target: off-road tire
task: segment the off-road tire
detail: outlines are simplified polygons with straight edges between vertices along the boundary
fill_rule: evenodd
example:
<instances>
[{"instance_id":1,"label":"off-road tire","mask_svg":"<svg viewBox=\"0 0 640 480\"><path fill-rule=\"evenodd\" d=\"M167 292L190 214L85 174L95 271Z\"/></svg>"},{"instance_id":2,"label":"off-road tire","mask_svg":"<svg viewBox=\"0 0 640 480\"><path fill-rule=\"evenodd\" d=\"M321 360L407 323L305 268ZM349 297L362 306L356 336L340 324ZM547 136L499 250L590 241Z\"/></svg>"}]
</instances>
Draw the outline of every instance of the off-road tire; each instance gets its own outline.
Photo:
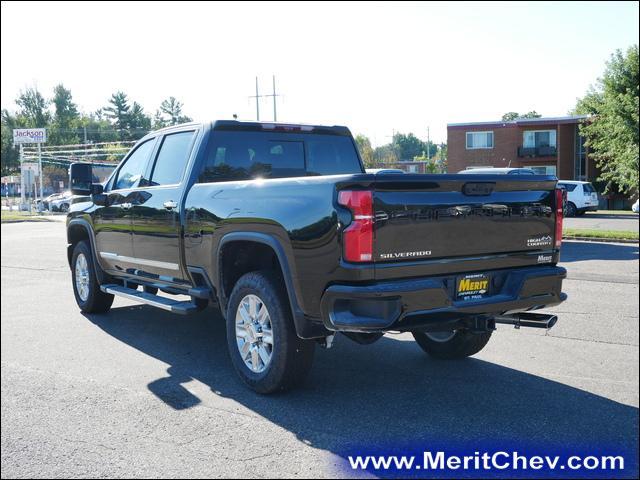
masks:
<instances>
[{"instance_id":1,"label":"off-road tire","mask_svg":"<svg viewBox=\"0 0 640 480\"><path fill-rule=\"evenodd\" d=\"M76 301L82 312L87 313L106 313L110 308L114 299L113 295L102 292L96 276L91 249L88 241L81 241L75 246L72 257L72 280L73 290ZM88 292L85 299L82 298L78 290L78 284L76 277L76 267L78 260L82 254L86 260L88 270L87 281Z\"/></svg>"},{"instance_id":2,"label":"off-road tire","mask_svg":"<svg viewBox=\"0 0 640 480\"><path fill-rule=\"evenodd\" d=\"M273 272L267 270L247 273L238 280L233 289L228 304L226 319L228 349L234 368L242 381L250 388L262 395L289 389L301 383L308 373L312 365L315 346L315 341L301 339L297 336L288 298L283 282ZM236 316L240 303L248 295L256 295L268 310L273 338L273 344L270 362L260 374L250 369L241 356L236 336Z\"/></svg>"}]
</instances>

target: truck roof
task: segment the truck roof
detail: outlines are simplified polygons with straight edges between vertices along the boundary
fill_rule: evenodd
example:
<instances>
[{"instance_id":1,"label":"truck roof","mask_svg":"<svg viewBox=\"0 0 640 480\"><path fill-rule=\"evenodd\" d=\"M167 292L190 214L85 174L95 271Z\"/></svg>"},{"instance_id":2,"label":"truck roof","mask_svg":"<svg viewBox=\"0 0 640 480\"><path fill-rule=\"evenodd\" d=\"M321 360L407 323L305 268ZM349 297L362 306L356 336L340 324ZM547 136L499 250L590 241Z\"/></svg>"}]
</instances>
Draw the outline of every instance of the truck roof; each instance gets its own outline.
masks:
<instances>
[{"instance_id":1,"label":"truck roof","mask_svg":"<svg viewBox=\"0 0 640 480\"><path fill-rule=\"evenodd\" d=\"M312 124L278 122L268 121L261 122L230 120L217 120L212 123L212 128L215 130L258 131L276 131L296 133L311 133L350 136L351 134L350 130L345 126L334 125L332 126Z\"/></svg>"}]
</instances>

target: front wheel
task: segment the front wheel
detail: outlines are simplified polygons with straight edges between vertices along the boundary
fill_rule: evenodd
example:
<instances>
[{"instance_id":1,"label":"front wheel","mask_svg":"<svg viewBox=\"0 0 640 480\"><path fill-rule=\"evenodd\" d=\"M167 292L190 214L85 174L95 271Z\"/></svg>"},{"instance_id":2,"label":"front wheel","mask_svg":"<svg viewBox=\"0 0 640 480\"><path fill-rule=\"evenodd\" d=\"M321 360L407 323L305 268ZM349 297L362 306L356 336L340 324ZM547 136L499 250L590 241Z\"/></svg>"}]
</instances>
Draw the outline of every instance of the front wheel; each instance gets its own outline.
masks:
<instances>
[{"instance_id":1,"label":"front wheel","mask_svg":"<svg viewBox=\"0 0 640 480\"><path fill-rule=\"evenodd\" d=\"M86 241L81 241L74 248L72 259L72 280L75 299L82 312L87 313L103 313L109 310L114 300L114 296L101 291L97 279L92 258L91 248Z\"/></svg>"},{"instance_id":2,"label":"front wheel","mask_svg":"<svg viewBox=\"0 0 640 480\"><path fill-rule=\"evenodd\" d=\"M268 270L246 273L237 282L230 297L226 318L228 347L233 366L243 382L256 392L266 394L291 388L301 382L306 376L312 365L315 342L301 339L297 336L286 292L281 280Z\"/></svg>"},{"instance_id":3,"label":"front wheel","mask_svg":"<svg viewBox=\"0 0 640 480\"><path fill-rule=\"evenodd\" d=\"M433 357L441 359L455 359L464 358L475 354L481 351L486 345L491 337L492 332L474 333L467 330L457 330L445 332L413 332L414 338L420 347L428 354Z\"/></svg>"}]
</instances>

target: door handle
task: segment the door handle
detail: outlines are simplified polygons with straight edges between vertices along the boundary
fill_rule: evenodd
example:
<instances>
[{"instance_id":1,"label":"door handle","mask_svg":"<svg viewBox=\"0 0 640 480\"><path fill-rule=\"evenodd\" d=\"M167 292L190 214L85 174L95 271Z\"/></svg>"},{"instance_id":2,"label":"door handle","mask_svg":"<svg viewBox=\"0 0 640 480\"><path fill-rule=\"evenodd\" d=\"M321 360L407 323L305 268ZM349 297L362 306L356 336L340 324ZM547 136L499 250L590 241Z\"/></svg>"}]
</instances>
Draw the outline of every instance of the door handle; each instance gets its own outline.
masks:
<instances>
[{"instance_id":1,"label":"door handle","mask_svg":"<svg viewBox=\"0 0 640 480\"><path fill-rule=\"evenodd\" d=\"M165 209L170 210L175 209L177 206L177 202L171 200L163 202L163 205Z\"/></svg>"},{"instance_id":2,"label":"door handle","mask_svg":"<svg viewBox=\"0 0 640 480\"><path fill-rule=\"evenodd\" d=\"M122 203L121 206L121 208L125 210L129 210L132 206L132 203Z\"/></svg>"}]
</instances>

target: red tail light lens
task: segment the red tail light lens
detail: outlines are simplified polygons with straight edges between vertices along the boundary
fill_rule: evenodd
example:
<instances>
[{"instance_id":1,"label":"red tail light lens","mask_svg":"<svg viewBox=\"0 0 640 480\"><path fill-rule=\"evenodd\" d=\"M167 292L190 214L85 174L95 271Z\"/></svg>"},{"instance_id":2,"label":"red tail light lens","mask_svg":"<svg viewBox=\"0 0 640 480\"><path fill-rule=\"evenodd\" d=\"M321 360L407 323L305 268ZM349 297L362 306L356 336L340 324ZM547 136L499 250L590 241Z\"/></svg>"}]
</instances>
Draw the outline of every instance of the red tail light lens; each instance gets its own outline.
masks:
<instances>
[{"instance_id":1,"label":"red tail light lens","mask_svg":"<svg viewBox=\"0 0 640 480\"><path fill-rule=\"evenodd\" d=\"M563 223L563 219L564 197L563 189L556 189L555 192L556 209L555 240L555 247L560 248L562 243Z\"/></svg>"},{"instance_id":2,"label":"red tail light lens","mask_svg":"<svg viewBox=\"0 0 640 480\"><path fill-rule=\"evenodd\" d=\"M353 217L353 221L343 232L343 255L345 260L351 262L371 262L373 259L373 224L374 220L373 211L373 200L371 191L340 191L338 197L338 203L348 208L352 213Z\"/></svg>"}]
</instances>

